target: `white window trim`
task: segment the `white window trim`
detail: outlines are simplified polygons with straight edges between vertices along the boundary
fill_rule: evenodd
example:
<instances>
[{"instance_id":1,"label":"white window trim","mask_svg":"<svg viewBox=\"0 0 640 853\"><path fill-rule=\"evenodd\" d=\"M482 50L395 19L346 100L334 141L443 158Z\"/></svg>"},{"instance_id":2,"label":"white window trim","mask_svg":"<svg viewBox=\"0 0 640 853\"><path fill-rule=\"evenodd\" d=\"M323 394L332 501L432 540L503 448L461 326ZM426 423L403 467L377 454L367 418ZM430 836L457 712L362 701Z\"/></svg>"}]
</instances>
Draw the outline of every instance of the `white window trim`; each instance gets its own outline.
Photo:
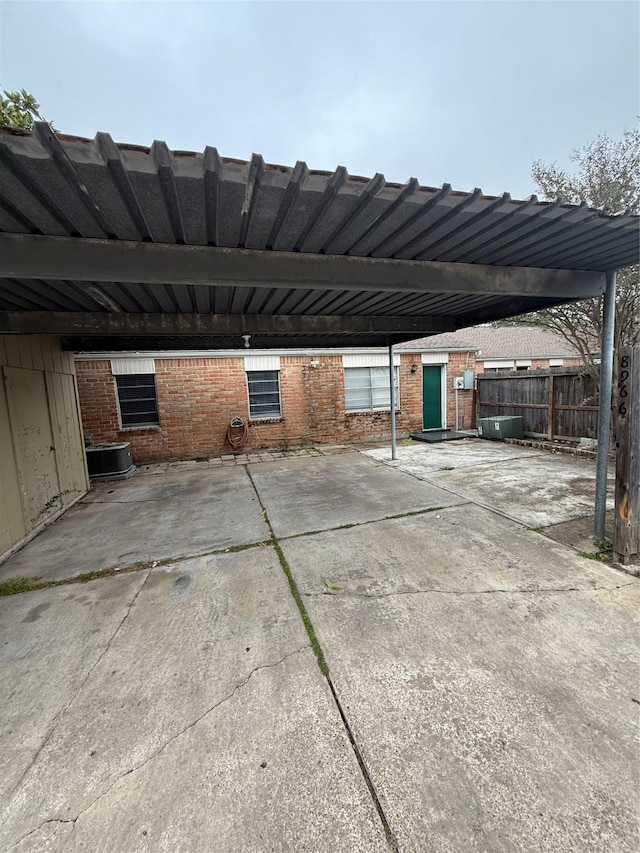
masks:
<instances>
[{"instance_id":1,"label":"white window trim","mask_svg":"<svg viewBox=\"0 0 640 853\"><path fill-rule=\"evenodd\" d=\"M549 361L549 366L552 367L562 367L564 363L564 359L562 358L550 358Z\"/></svg>"},{"instance_id":2,"label":"white window trim","mask_svg":"<svg viewBox=\"0 0 640 853\"><path fill-rule=\"evenodd\" d=\"M447 429L447 394L448 390L447 385L447 378L448 370L446 366L441 369L441 403L442 409L441 413L442 429Z\"/></svg>"}]
</instances>

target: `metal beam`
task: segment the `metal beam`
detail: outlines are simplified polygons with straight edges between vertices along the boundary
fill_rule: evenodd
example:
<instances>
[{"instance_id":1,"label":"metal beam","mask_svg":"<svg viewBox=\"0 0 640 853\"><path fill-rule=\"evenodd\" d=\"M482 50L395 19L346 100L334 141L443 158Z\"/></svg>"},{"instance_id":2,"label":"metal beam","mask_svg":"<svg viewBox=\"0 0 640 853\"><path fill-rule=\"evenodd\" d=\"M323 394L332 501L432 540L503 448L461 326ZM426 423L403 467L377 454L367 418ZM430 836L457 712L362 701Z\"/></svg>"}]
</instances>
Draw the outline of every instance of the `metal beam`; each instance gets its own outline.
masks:
<instances>
[{"instance_id":1,"label":"metal beam","mask_svg":"<svg viewBox=\"0 0 640 853\"><path fill-rule=\"evenodd\" d=\"M602 540L605 536L608 463L610 444L610 436L613 366L615 330L616 271L607 273L607 286L604 300L599 392L599 404L597 446L595 508L594 523L594 541Z\"/></svg>"},{"instance_id":2,"label":"metal beam","mask_svg":"<svg viewBox=\"0 0 640 853\"><path fill-rule=\"evenodd\" d=\"M429 293L463 293L512 295L568 300L601 295L606 287L604 273L566 270L345 256L138 242L0 233L0 278L85 281L180 285L232 285L270 288L278 286L301 289L319 289Z\"/></svg>"},{"instance_id":3,"label":"metal beam","mask_svg":"<svg viewBox=\"0 0 640 853\"><path fill-rule=\"evenodd\" d=\"M90 353L122 351L145 352L163 352L179 350L200 351L209 350L213 351L234 350L246 353L251 351L272 350L284 351L293 349L314 352L321 349L368 348L385 348L389 340L393 340L394 345L415 337L411 335L385 335L372 333L346 336L342 334L330 335L250 335L250 350L245 349L243 336L195 336L191 335L159 336L121 336L117 335L103 336L99 335L65 336L60 337L62 349L66 351Z\"/></svg>"},{"instance_id":4,"label":"metal beam","mask_svg":"<svg viewBox=\"0 0 640 853\"><path fill-rule=\"evenodd\" d=\"M395 373L393 351L393 345L391 342L388 347L389 355L389 367L390 389L390 414L391 436L391 459L396 460L397 453L396 430L396 416L395 393Z\"/></svg>"},{"instance_id":5,"label":"metal beam","mask_svg":"<svg viewBox=\"0 0 640 853\"><path fill-rule=\"evenodd\" d=\"M344 316L195 314L157 314L95 312L53 312L28 311L24 312L0 312L0 334L51 334L67 336L90 335L154 336L171 335L191 336L298 335L397 334L418 336L456 330L454 318L427 316Z\"/></svg>"}]
</instances>

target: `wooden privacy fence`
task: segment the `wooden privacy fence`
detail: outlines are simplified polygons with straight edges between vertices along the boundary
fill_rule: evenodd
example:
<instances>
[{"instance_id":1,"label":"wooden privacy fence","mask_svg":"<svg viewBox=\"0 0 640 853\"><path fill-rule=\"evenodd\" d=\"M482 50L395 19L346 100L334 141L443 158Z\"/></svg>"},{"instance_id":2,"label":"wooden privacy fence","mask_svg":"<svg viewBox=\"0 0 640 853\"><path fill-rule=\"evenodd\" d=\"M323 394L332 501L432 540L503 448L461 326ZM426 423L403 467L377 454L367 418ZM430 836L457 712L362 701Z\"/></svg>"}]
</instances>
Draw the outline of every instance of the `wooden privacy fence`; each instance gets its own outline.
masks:
<instances>
[{"instance_id":1,"label":"wooden privacy fence","mask_svg":"<svg viewBox=\"0 0 640 853\"><path fill-rule=\"evenodd\" d=\"M523 431L535 436L550 438L597 438L598 402L597 381L594 377L575 368L556 368L545 370L487 373L477 375L478 418L504 415L523 416Z\"/></svg>"}]
</instances>

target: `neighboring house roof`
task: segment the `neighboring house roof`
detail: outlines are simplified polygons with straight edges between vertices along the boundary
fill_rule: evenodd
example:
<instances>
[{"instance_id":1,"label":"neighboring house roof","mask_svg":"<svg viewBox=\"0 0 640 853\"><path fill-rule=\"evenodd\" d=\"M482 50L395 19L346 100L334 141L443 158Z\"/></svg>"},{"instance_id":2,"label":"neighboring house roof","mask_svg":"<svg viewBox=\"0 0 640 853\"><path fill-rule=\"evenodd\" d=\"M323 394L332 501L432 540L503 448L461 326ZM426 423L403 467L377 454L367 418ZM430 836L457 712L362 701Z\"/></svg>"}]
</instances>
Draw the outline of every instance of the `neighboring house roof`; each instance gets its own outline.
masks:
<instances>
[{"instance_id":1,"label":"neighboring house roof","mask_svg":"<svg viewBox=\"0 0 640 853\"><path fill-rule=\"evenodd\" d=\"M503 326L495 327L483 325L466 328L455 332L435 335L398 345L397 350L474 350L479 351L478 360L520 358L575 358L580 356L579 352L560 336L547 329L528 326Z\"/></svg>"}]
</instances>

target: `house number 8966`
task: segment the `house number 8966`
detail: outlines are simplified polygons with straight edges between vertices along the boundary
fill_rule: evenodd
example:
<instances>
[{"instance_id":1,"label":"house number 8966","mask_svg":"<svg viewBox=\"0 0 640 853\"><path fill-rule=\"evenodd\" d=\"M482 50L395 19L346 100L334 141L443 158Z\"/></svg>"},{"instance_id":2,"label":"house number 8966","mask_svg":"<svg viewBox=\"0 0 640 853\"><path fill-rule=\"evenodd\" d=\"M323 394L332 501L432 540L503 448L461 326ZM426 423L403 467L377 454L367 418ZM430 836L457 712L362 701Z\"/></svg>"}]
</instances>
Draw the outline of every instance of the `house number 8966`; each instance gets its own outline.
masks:
<instances>
[{"instance_id":1,"label":"house number 8966","mask_svg":"<svg viewBox=\"0 0 640 853\"><path fill-rule=\"evenodd\" d=\"M629 357L626 355L622 355L620 362L620 372L618 384L618 390L619 402L618 411L621 416L625 416L627 413L627 400L629 392L628 383L630 373L629 368Z\"/></svg>"}]
</instances>

